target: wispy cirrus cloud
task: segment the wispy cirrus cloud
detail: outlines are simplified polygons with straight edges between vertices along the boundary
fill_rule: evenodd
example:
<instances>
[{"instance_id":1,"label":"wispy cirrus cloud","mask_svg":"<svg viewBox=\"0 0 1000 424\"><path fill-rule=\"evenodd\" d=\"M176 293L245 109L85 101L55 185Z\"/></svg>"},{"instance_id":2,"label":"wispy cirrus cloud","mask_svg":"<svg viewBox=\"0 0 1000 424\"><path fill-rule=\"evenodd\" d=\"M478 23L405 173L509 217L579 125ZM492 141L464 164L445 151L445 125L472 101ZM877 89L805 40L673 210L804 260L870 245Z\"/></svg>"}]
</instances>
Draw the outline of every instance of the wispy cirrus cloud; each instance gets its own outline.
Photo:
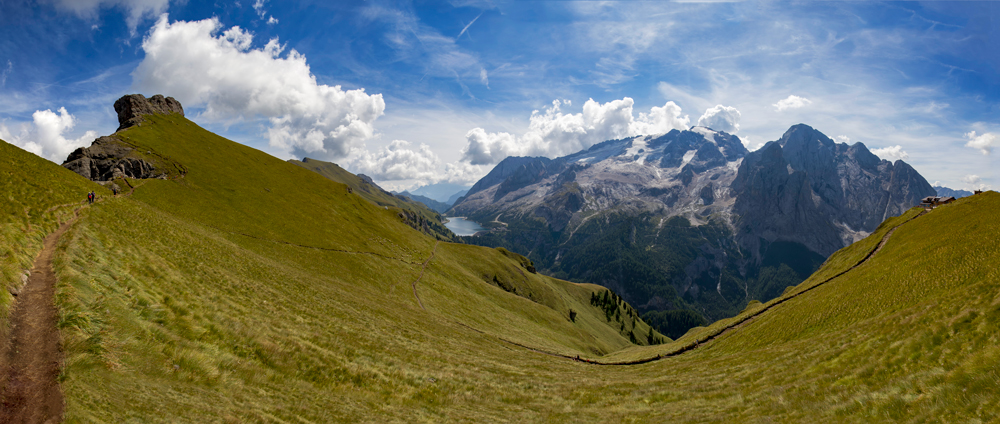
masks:
<instances>
[{"instance_id":1,"label":"wispy cirrus cloud","mask_svg":"<svg viewBox=\"0 0 1000 424\"><path fill-rule=\"evenodd\" d=\"M126 15L126 22L131 33L135 36L138 25L144 20L154 18L167 11L171 0L49 0L61 9L70 11L83 18L95 20L102 8L120 8L124 10Z\"/></svg>"}]
</instances>

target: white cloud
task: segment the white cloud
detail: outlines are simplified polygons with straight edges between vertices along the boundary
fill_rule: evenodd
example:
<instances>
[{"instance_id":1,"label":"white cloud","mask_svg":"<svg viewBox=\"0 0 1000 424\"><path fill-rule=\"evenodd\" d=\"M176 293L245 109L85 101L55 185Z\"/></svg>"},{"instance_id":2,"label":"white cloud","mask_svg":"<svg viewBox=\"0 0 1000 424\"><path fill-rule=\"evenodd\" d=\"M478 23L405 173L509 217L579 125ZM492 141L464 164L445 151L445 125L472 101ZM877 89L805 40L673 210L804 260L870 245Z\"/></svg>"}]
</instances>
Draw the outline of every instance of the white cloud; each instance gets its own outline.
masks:
<instances>
[{"instance_id":1,"label":"white cloud","mask_svg":"<svg viewBox=\"0 0 1000 424\"><path fill-rule=\"evenodd\" d=\"M446 181L452 183L467 185L472 185L488 173L493 168L485 165L475 165L464 162L445 163L445 175L442 181Z\"/></svg>"},{"instance_id":2,"label":"white cloud","mask_svg":"<svg viewBox=\"0 0 1000 424\"><path fill-rule=\"evenodd\" d=\"M901 145L896 145L883 148L871 149L870 151L877 156L888 161L893 162L896 160L908 160L909 156L907 152L903 151Z\"/></svg>"},{"instance_id":3,"label":"white cloud","mask_svg":"<svg viewBox=\"0 0 1000 424\"><path fill-rule=\"evenodd\" d=\"M270 16L267 21L267 24L270 25L274 25L278 23L280 21L273 16Z\"/></svg>"},{"instance_id":4,"label":"white cloud","mask_svg":"<svg viewBox=\"0 0 1000 424\"><path fill-rule=\"evenodd\" d=\"M0 74L0 87L4 87L7 79L9 75L13 72L13 66L12 61L8 60L7 62L7 66Z\"/></svg>"},{"instance_id":5,"label":"white cloud","mask_svg":"<svg viewBox=\"0 0 1000 424\"><path fill-rule=\"evenodd\" d=\"M842 143L846 144L850 144L850 137L849 137L845 135L839 135L835 137L836 141Z\"/></svg>"},{"instance_id":6,"label":"white cloud","mask_svg":"<svg viewBox=\"0 0 1000 424\"><path fill-rule=\"evenodd\" d=\"M384 113L385 104L381 94L368 95L363 89L345 90L340 87L318 84L304 56L293 49L282 58L283 45L273 38L262 48L252 49L253 34L238 27L222 31L222 24L215 18L192 22L181 21L170 24L166 15L162 15L144 39L142 46L146 56L133 72L134 84L141 91L172 96L188 107L205 107L200 117L213 121L236 121L266 118L270 124L266 131L270 145L289 157L309 156L327 160L345 157L353 149L360 147L375 134L374 121Z\"/></svg>"},{"instance_id":7,"label":"white cloud","mask_svg":"<svg viewBox=\"0 0 1000 424\"><path fill-rule=\"evenodd\" d=\"M439 161L437 156L431 151L429 146L421 143L416 150L409 148L412 143L402 140L393 140L390 144L373 154L366 151L357 151L358 155L350 167L358 173L363 173L380 180L403 180L412 179L431 180L436 178Z\"/></svg>"},{"instance_id":8,"label":"white cloud","mask_svg":"<svg viewBox=\"0 0 1000 424\"><path fill-rule=\"evenodd\" d=\"M109 8L120 7L126 11L126 23L131 33L135 35L137 26L142 20L155 17L167 11L171 0L53 0L58 8L71 11L82 18L91 19L96 19L98 13L101 8Z\"/></svg>"},{"instance_id":9,"label":"white cloud","mask_svg":"<svg viewBox=\"0 0 1000 424\"><path fill-rule=\"evenodd\" d=\"M740 112L736 108L729 106L723 106L721 104L707 109L703 115L699 119L697 125L707 127L717 131L721 131L734 134L739 131Z\"/></svg>"},{"instance_id":10,"label":"white cloud","mask_svg":"<svg viewBox=\"0 0 1000 424\"><path fill-rule=\"evenodd\" d=\"M979 190L990 190L992 186L982 183L982 178L977 175L973 175L969 174L971 175L967 175L960 180L967 184L966 189Z\"/></svg>"},{"instance_id":11,"label":"white cloud","mask_svg":"<svg viewBox=\"0 0 1000 424\"><path fill-rule=\"evenodd\" d=\"M990 133L977 134L976 131L971 131L964 136L969 139L965 146L981 150L983 155L989 155L991 152L994 146L999 144L1000 138L996 134Z\"/></svg>"},{"instance_id":12,"label":"white cloud","mask_svg":"<svg viewBox=\"0 0 1000 424\"><path fill-rule=\"evenodd\" d=\"M672 102L668 102L662 107L652 107L649 113L640 113L637 119L633 114L633 99L627 97L602 104L590 98L584 105L581 113L574 114L561 112L562 102L556 99L544 113L537 110L532 112L527 132L518 136L506 132L490 133L481 128L474 128L466 134L467 144L462 153L462 160L474 165L494 164L509 156L539 156L556 157L580 151L602 141L643 134L653 134L666 132L672 129L688 129L689 118L681 115L681 108Z\"/></svg>"},{"instance_id":13,"label":"white cloud","mask_svg":"<svg viewBox=\"0 0 1000 424\"><path fill-rule=\"evenodd\" d=\"M265 0L256 0L252 6L259 18L264 19L265 15L266 17L267 12L264 8L265 2Z\"/></svg>"},{"instance_id":14,"label":"white cloud","mask_svg":"<svg viewBox=\"0 0 1000 424\"><path fill-rule=\"evenodd\" d=\"M804 107L809 105L813 102L809 100L809 99L793 95L789 95L787 98L783 99L772 105L780 112L789 109L794 109Z\"/></svg>"},{"instance_id":15,"label":"white cloud","mask_svg":"<svg viewBox=\"0 0 1000 424\"><path fill-rule=\"evenodd\" d=\"M65 137L64 133L72 129L76 123L75 118L64 107L55 112L48 110L34 112L32 116L33 120L31 124L20 124L20 134L14 135L6 125L0 123L0 138L37 155L57 163L62 163L71 152L77 148L90 145L97 136L96 131L88 131L78 138L74 139L69 139Z\"/></svg>"},{"instance_id":16,"label":"white cloud","mask_svg":"<svg viewBox=\"0 0 1000 424\"><path fill-rule=\"evenodd\" d=\"M484 69L486 68L481 68L480 73L480 79L483 84L488 88L489 88L488 72Z\"/></svg>"}]
</instances>

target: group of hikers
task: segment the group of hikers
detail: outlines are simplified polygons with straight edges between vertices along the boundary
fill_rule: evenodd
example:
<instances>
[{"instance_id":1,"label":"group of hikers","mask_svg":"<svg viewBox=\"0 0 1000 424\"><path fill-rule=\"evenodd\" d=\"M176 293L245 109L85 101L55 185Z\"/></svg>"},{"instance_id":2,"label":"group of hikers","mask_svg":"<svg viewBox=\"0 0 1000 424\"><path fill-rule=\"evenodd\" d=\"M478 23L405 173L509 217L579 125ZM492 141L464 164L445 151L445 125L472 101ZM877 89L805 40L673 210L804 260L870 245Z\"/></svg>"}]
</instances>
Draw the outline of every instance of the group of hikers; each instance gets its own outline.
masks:
<instances>
[{"instance_id":1,"label":"group of hikers","mask_svg":"<svg viewBox=\"0 0 1000 424\"><path fill-rule=\"evenodd\" d=\"M93 204L96 200L96 194L93 190L87 194L87 200L89 204ZM112 185L111 190L114 196L117 196L120 192L119 188L117 186L113 186Z\"/></svg>"}]
</instances>

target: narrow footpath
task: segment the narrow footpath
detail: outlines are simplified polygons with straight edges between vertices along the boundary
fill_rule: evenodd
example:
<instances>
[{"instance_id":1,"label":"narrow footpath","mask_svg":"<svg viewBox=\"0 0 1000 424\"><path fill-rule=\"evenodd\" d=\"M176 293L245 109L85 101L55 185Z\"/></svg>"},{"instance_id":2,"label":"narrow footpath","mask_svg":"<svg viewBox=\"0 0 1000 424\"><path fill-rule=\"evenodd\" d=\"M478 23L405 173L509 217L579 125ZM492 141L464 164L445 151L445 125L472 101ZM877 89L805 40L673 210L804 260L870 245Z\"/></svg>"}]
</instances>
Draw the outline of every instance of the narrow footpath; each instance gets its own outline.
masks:
<instances>
[{"instance_id":1,"label":"narrow footpath","mask_svg":"<svg viewBox=\"0 0 1000 424\"><path fill-rule=\"evenodd\" d=\"M416 288L417 284L422 278L426 270L427 266L434 256L437 248L441 241L437 241L434 246L430 255L427 259L422 265L421 272L419 276L412 284L413 293L417 301L420 308L426 310L423 305Z\"/></svg>"},{"instance_id":2,"label":"narrow footpath","mask_svg":"<svg viewBox=\"0 0 1000 424\"><path fill-rule=\"evenodd\" d=\"M61 340L57 329L58 315L54 300L56 280L52 265L57 242L77 218L73 217L44 239L43 249L34 262L28 281L16 298L11 314L9 340L0 347L2 362L0 366L0 423L61 423L64 404L62 394L57 380L62 364Z\"/></svg>"},{"instance_id":3,"label":"narrow footpath","mask_svg":"<svg viewBox=\"0 0 1000 424\"><path fill-rule=\"evenodd\" d=\"M899 227L927 214L926 210L889 230L882 238L876 247L871 250L866 256L853 266L827 279L799 292L771 303L756 312L728 325L717 332L702 339L696 340L675 350L662 354L632 361L605 362L551 352L525 345L498 337L497 338L503 342L529 350L534 352L595 365L608 365L615 366L638 365L680 355L698 348L730 332L738 330L751 322L758 316L782 304L828 283L866 263L886 245L895 231ZM460 325L482 334L487 333L460 323Z\"/></svg>"}]
</instances>

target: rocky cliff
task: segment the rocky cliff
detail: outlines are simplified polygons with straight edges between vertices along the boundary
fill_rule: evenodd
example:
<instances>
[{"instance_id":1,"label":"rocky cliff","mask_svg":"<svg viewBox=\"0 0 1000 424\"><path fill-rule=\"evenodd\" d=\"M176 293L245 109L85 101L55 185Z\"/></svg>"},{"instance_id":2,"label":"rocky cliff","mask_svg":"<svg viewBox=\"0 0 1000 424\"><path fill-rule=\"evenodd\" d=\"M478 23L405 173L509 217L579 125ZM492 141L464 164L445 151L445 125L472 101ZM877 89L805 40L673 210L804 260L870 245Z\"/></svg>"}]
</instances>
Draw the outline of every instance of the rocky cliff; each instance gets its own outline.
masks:
<instances>
[{"instance_id":1,"label":"rocky cliff","mask_svg":"<svg viewBox=\"0 0 1000 424\"><path fill-rule=\"evenodd\" d=\"M862 144L837 144L817 130L802 124L791 127L780 139L750 153L736 136L701 127L659 135L607 141L563 158L507 158L454 205L450 213L465 216L494 228L489 235L467 238L472 243L505 247L528 255L540 269L560 277L606 285L643 310L693 308L712 320L737 312L751 299L766 301L809 275L828 255L875 230L884 219L901 213L935 190L905 161L890 162L877 158Z\"/></svg>"},{"instance_id":2,"label":"rocky cliff","mask_svg":"<svg viewBox=\"0 0 1000 424\"><path fill-rule=\"evenodd\" d=\"M761 242L786 241L801 243L811 250L825 256L868 235L886 218L898 215L918 203L925 196L934 195L935 191L912 167L900 160L894 163L879 159L861 143L851 145L839 144L807 125L800 124L790 128L779 140L771 142L755 152L748 154L731 186L736 196L733 208L733 225L738 231L740 242L759 260Z\"/></svg>"},{"instance_id":3,"label":"rocky cliff","mask_svg":"<svg viewBox=\"0 0 1000 424\"><path fill-rule=\"evenodd\" d=\"M139 93L120 97L114 104L114 108L117 113L120 126L114 135L101 137L95 140L90 147L76 149L67 158L63 166L93 181L108 181L124 177L136 179L163 178L173 175L186 173L184 167L151 151L138 151L121 132L130 127L138 125L149 115L184 114L181 104L171 97L155 95L148 99Z\"/></svg>"},{"instance_id":4,"label":"rocky cliff","mask_svg":"<svg viewBox=\"0 0 1000 424\"><path fill-rule=\"evenodd\" d=\"M129 127L137 125L141 123L145 115L177 113L184 117L184 113L182 105L172 97L165 97L159 94L153 96L147 99L142 94L131 94L119 98L114 104L114 110L116 111L120 125L117 131L120 131Z\"/></svg>"}]
</instances>

